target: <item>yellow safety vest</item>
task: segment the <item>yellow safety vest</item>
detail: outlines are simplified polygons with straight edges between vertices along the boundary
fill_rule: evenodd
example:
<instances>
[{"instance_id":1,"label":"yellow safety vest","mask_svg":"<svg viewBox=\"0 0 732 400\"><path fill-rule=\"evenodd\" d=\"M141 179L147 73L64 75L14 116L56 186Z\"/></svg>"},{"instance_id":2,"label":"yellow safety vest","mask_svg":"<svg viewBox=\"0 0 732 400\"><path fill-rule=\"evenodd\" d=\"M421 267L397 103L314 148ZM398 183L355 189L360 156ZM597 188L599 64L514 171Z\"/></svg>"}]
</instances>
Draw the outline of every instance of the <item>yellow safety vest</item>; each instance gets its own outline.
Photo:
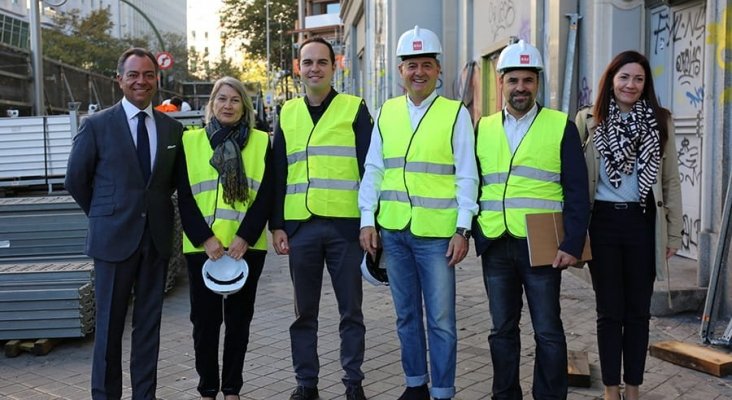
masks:
<instances>
[{"instance_id":1,"label":"yellow safety vest","mask_svg":"<svg viewBox=\"0 0 732 400\"><path fill-rule=\"evenodd\" d=\"M484 235L489 238L501 237L505 231L516 237L526 237L525 214L562 211L563 192L560 180L561 176L561 144L568 118L564 113L546 108L542 108L515 152L511 153L503 124L503 113L499 112L487 117L481 118L476 141L476 153L480 166L482 182L478 222Z\"/></svg>"},{"instance_id":2,"label":"yellow safety vest","mask_svg":"<svg viewBox=\"0 0 732 400\"><path fill-rule=\"evenodd\" d=\"M386 100L381 109L378 124L383 144L384 177L382 182L377 220L381 227L386 229L401 230L409 226L411 231L415 236L445 238L453 236L456 228L457 216L456 184L454 158L452 147L453 129L461 106L461 102L437 96L415 130L412 129L406 95Z\"/></svg>"},{"instance_id":3,"label":"yellow safety vest","mask_svg":"<svg viewBox=\"0 0 732 400\"><path fill-rule=\"evenodd\" d=\"M203 216L215 235L222 243L224 247L229 247L249 208L255 199L264 174L265 166L265 154L270 143L268 134L259 130L251 129L247 144L242 151L242 159L248 182L249 196L246 203L236 201L232 206L223 201L223 186L219 179L219 174L209 162L214 152L204 128L185 131L182 139L185 152L189 182L194 199ZM183 242L183 253L193 253L205 251L203 246L195 247L184 233ZM264 230L255 244L249 244L250 248L261 250L267 250L266 236Z\"/></svg>"},{"instance_id":4,"label":"yellow safety vest","mask_svg":"<svg viewBox=\"0 0 732 400\"><path fill-rule=\"evenodd\" d=\"M353 124L357 116L362 99L358 97L339 93L334 98L315 126L303 97L287 101L282 108L280 124L285 139L288 168L284 206L284 220L307 220L313 215L328 217L357 218L361 215L358 208L358 193L360 178L356 155L355 136Z\"/></svg>"}]
</instances>

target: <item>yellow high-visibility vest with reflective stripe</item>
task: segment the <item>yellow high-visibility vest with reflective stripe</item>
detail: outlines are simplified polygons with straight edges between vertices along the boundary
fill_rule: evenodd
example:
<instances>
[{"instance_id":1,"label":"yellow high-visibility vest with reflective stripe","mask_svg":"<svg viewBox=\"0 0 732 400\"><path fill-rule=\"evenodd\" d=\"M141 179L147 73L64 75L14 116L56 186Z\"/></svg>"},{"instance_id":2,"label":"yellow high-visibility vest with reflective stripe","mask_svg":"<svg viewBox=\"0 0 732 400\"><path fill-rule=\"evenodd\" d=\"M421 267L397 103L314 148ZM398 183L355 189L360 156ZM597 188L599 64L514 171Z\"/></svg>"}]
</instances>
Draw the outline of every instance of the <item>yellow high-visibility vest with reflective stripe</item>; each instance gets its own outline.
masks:
<instances>
[{"instance_id":1,"label":"yellow high-visibility vest with reflective stripe","mask_svg":"<svg viewBox=\"0 0 732 400\"><path fill-rule=\"evenodd\" d=\"M223 199L223 187L219 179L219 174L209 162L214 153L204 128L185 131L182 139L185 152L189 181L194 199L203 216L215 235L222 243L224 247L229 247L249 208L255 199L264 174L265 166L265 156L270 143L268 134L259 130L251 129L247 143L242 152L242 160L248 183L249 191L248 199L245 203L237 201L232 205L225 203ZM193 253L205 251L203 246L195 247L184 233L183 240L183 253ZM250 248L267 251L266 235L264 229L255 244L249 244Z\"/></svg>"},{"instance_id":2,"label":"yellow high-visibility vest with reflective stripe","mask_svg":"<svg viewBox=\"0 0 732 400\"><path fill-rule=\"evenodd\" d=\"M499 112L481 119L476 140L476 152L481 172L481 183L480 210L478 222L484 235L489 238L501 237L506 231L514 237L526 237L526 214L562 211L564 197L560 180L561 176L561 144L568 118L564 113L546 108L542 108L515 152L511 153L503 124L503 113Z\"/></svg>"},{"instance_id":3,"label":"yellow high-visibility vest with reflective stripe","mask_svg":"<svg viewBox=\"0 0 732 400\"><path fill-rule=\"evenodd\" d=\"M303 97L286 101L281 112L280 125L285 139L288 168L284 206L284 220L307 220L313 215L325 217L359 218L360 214L358 207L358 192L360 177L356 155L355 134L353 127L362 99L358 97L345 94L337 94L315 126Z\"/></svg>"},{"instance_id":4,"label":"yellow high-visibility vest with reflective stripe","mask_svg":"<svg viewBox=\"0 0 732 400\"><path fill-rule=\"evenodd\" d=\"M439 96L434 100L418 125L416 131L412 129L406 95L386 100L381 109L378 124L383 144L384 174L381 189L377 219L380 226L386 229L399 230L409 227L414 236L446 238L454 236L457 220L456 181L452 141L453 129L462 103Z\"/></svg>"}]
</instances>

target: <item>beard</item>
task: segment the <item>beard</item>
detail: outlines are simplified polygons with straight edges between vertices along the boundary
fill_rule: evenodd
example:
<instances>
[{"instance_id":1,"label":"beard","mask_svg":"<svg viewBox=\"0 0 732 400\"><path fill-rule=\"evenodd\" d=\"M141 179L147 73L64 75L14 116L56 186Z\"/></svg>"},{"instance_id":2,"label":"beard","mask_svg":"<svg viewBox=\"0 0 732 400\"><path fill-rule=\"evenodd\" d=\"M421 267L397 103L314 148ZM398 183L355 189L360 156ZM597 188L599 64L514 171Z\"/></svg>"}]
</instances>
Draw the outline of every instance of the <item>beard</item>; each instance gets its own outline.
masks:
<instances>
[{"instance_id":1,"label":"beard","mask_svg":"<svg viewBox=\"0 0 732 400\"><path fill-rule=\"evenodd\" d=\"M528 112L533 106L535 102L535 97L528 92L515 92L510 94L508 102L512 108L518 112L523 113ZM525 100L517 100L516 97L521 96L525 98Z\"/></svg>"}]
</instances>

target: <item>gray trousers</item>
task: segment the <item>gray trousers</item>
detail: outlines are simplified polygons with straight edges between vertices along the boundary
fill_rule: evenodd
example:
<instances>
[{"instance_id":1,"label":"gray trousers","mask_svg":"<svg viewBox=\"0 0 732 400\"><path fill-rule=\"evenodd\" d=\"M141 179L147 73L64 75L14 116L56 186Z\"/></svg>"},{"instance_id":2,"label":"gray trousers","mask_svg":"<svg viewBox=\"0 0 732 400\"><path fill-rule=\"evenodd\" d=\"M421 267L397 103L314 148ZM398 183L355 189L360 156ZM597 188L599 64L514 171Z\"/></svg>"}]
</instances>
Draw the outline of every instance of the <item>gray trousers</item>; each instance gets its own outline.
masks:
<instances>
[{"instance_id":1,"label":"gray trousers","mask_svg":"<svg viewBox=\"0 0 732 400\"><path fill-rule=\"evenodd\" d=\"M315 218L301 224L293 236L289 238L289 266L294 289L295 312L296 318L290 327L292 359L298 385L312 388L317 386L320 367L317 348L319 306L323 279L324 263L329 273L336 297L340 317L339 332L341 341L340 350L340 361L345 373L343 381L346 386L358 385L364 377L361 367L364 358L365 340L365 330L362 311L362 279L360 269L360 263L363 256L356 233L353 237L344 237L336 226L338 222L330 219Z\"/></svg>"}]
</instances>

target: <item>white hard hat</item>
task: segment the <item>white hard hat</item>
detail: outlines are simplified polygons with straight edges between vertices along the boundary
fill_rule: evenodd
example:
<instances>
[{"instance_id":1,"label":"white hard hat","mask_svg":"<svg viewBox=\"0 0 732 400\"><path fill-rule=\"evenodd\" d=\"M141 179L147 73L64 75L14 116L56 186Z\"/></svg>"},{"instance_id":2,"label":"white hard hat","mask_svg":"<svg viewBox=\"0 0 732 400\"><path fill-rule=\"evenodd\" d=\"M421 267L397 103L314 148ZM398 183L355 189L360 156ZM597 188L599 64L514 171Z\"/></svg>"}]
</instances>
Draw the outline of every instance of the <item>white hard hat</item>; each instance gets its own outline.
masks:
<instances>
[{"instance_id":1,"label":"white hard hat","mask_svg":"<svg viewBox=\"0 0 732 400\"><path fill-rule=\"evenodd\" d=\"M518 42L510 45L503 49L499 56L496 69L499 73L503 73L507 70L512 69L533 69L537 71L543 71L543 64L541 55L538 49L522 40Z\"/></svg>"},{"instance_id":2,"label":"white hard hat","mask_svg":"<svg viewBox=\"0 0 732 400\"><path fill-rule=\"evenodd\" d=\"M365 280L375 286L389 286L386 265L382 256L382 249L378 249L375 260L367 251L364 255L361 265L361 272Z\"/></svg>"},{"instance_id":3,"label":"white hard hat","mask_svg":"<svg viewBox=\"0 0 732 400\"><path fill-rule=\"evenodd\" d=\"M402 34L398 41L396 55L399 57L406 57L424 55L434 55L441 54L442 48L439 39L435 33L430 30L421 28L419 26L415 26L415 28L407 31Z\"/></svg>"},{"instance_id":4,"label":"white hard hat","mask_svg":"<svg viewBox=\"0 0 732 400\"><path fill-rule=\"evenodd\" d=\"M226 296L238 292L244 285L248 276L248 265L244 259L236 260L227 255L225 255L217 260L208 259L204 264L202 270L203 281L206 287L215 293Z\"/></svg>"}]
</instances>

